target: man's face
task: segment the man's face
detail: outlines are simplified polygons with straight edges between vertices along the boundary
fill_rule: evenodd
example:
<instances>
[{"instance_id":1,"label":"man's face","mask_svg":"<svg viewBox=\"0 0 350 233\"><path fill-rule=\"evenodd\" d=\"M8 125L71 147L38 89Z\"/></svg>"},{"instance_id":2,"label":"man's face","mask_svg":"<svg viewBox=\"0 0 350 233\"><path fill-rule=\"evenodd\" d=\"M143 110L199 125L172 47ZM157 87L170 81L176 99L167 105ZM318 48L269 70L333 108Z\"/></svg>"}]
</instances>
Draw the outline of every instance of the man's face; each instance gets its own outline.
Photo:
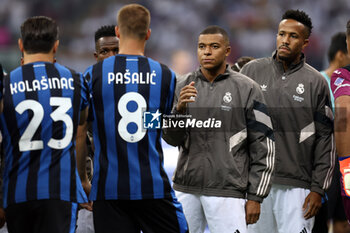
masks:
<instances>
[{"instance_id":1,"label":"man's face","mask_svg":"<svg viewBox=\"0 0 350 233\"><path fill-rule=\"evenodd\" d=\"M293 63L297 59L299 58L301 54L303 49L307 46L308 42L306 35L306 30L305 26L301 23L292 19L285 19L280 22L278 30L277 38L276 43L277 41L277 55L279 60L285 61Z\"/></svg>"},{"instance_id":2,"label":"man's face","mask_svg":"<svg viewBox=\"0 0 350 233\"><path fill-rule=\"evenodd\" d=\"M226 42L222 34L205 34L200 36L199 35L197 52L198 60L202 68L209 70L214 70L220 68L225 61L230 52L230 48L227 41Z\"/></svg>"},{"instance_id":3,"label":"man's face","mask_svg":"<svg viewBox=\"0 0 350 233\"><path fill-rule=\"evenodd\" d=\"M98 62L103 60L111 56L118 54L119 50L119 41L117 37L111 36L109 37L101 37L96 43L95 48L96 46L96 51L94 54L95 57Z\"/></svg>"}]
</instances>

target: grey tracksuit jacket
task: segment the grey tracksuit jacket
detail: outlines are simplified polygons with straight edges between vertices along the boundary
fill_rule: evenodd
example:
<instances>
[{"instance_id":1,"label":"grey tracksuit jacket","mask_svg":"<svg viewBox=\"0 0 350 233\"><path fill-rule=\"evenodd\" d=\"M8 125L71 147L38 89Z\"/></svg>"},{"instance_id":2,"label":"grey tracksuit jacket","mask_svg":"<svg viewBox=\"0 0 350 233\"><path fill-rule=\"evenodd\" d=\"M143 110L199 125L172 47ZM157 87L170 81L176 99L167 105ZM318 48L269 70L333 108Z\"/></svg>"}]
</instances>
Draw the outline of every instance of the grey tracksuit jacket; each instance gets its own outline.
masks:
<instances>
[{"instance_id":1,"label":"grey tracksuit jacket","mask_svg":"<svg viewBox=\"0 0 350 233\"><path fill-rule=\"evenodd\" d=\"M268 115L263 95L257 84L249 78L231 70L228 66L226 72L218 77L211 83L203 76L200 70L191 73L179 78L177 82L174 101L174 110L177 103L181 89L193 80L198 93L195 102L187 104L187 114L191 116L190 119L200 119L204 121L209 119L222 122L220 128L199 128L194 127L180 128L181 127L164 129L163 137L169 144L180 147L180 152L177 167L173 179L175 190L193 194L227 197L244 198L261 202L267 195L270 189L271 177L274 165L274 139L271 120Z\"/></svg>"},{"instance_id":2,"label":"grey tracksuit jacket","mask_svg":"<svg viewBox=\"0 0 350 233\"><path fill-rule=\"evenodd\" d=\"M272 120L276 142L276 155L275 168L273 178L273 183L298 187L305 188L323 195L325 191L330 185L335 162L335 152L333 132L333 116L332 112L328 86L326 81L319 72L306 63L303 54L301 61L285 72L281 63L275 59L276 51L272 57L253 60L244 66L241 72L256 81L260 86L263 92Z\"/></svg>"}]
</instances>

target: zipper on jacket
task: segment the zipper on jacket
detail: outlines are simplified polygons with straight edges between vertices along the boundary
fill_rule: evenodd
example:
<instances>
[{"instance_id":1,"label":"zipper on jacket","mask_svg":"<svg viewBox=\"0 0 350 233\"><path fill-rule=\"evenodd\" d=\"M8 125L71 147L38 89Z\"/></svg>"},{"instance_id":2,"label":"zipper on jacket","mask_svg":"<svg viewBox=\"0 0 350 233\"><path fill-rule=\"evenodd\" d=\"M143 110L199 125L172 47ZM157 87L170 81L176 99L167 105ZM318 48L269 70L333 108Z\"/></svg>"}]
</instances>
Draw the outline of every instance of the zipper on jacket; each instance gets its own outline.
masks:
<instances>
[{"instance_id":1,"label":"zipper on jacket","mask_svg":"<svg viewBox=\"0 0 350 233\"><path fill-rule=\"evenodd\" d=\"M282 78L282 80L285 80L286 78L286 73L283 73Z\"/></svg>"}]
</instances>

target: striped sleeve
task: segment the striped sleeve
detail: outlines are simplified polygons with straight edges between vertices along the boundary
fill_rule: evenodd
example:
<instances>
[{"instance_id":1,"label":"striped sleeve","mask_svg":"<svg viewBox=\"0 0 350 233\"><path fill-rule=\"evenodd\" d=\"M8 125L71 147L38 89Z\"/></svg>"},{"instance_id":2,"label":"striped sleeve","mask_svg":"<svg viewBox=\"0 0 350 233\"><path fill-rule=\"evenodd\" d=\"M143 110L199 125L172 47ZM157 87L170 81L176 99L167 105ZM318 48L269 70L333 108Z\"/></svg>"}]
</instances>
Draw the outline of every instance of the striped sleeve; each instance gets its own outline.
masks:
<instances>
[{"instance_id":1,"label":"striped sleeve","mask_svg":"<svg viewBox=\"0 0 350 233\"><path fill-rule=\"evenodd\" d=\"M258 86L255 84L250 97L247 115L247 134L249 151L250 163L248 186L248 199L261 202L268 194L271 186L271 179L274 168L275 160L275 142L272 125L272 122L267 110L263 96Z\"/></svg>"}]
</instances>

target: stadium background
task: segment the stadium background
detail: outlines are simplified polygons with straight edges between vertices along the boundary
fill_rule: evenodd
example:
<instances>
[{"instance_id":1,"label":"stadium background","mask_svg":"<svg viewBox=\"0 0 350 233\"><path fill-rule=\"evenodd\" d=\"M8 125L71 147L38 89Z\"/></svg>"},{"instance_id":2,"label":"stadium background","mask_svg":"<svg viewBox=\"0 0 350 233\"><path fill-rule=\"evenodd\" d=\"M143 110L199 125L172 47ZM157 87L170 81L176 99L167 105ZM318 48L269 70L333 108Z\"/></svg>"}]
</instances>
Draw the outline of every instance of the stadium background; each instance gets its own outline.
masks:
<instances>
[{"instance_id":1,"label":"stadium background","mask_svg":"<svg viewBox=\"0 0 350 233\"><path fill-rule=\"evenodd\" d=\"M133 1L144 5L150 9L152 17L151 23L152 35L147 45L146 55L158 60L172 67L172 54L178 50L184 50L189 52L193 63L187 68L192 69L197 65L195 54L196 50L196 40L199 33L204 27L214 24L220 25L228 31L231 39L232 53L228 61L233 62L238 56L247 55L257 57L270 56L275 47L275 37L279 21L284 11L291 8L304 10L311 16L314 26L310 46L306 49L307 62L320 70L327 66L326 52L331 36L336 32L345 30L346 21L350 19L350 0L344 0L198 0L142 0L140 1ZM102 25L116 23L116 13L121 6L132 1L124 0L38 0L0 0L0 61L8 71L19 65L20 54L17 47L20 25L27 17L35 15L45 15L56 19L60 27L60 46L57 57L59 62L81 72L95 61L92 55L94 47L94 32Z\"/></svg>"}]
</instances>

